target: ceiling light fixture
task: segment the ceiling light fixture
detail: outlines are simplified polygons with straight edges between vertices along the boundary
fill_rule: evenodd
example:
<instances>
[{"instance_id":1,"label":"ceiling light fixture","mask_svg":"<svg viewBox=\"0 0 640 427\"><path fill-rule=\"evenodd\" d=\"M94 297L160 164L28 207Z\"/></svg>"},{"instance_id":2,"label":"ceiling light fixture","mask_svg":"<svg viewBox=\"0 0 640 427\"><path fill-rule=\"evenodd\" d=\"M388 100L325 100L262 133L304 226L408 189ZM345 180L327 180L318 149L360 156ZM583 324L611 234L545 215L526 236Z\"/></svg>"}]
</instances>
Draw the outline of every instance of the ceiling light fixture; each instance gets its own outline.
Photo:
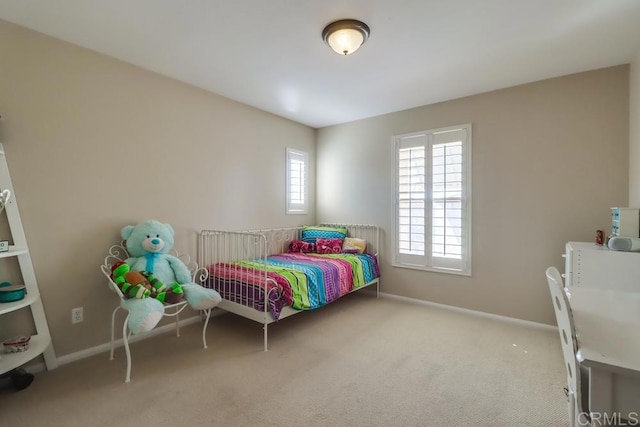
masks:
<instances>
[{"instance_id":1,"label":"ceiling light fixture","mask_svg":"<svg viewBox=\"0 0 640 427\"><path fill-rule=\"evenodd\" d=\"M333 22L326 26L322 33L323 40L337 53L344 55L348 55L354 52L368 39L370 32L369 27L364 23L360 21L351 19L346 19Z\"/></svg>"}]
</instances>

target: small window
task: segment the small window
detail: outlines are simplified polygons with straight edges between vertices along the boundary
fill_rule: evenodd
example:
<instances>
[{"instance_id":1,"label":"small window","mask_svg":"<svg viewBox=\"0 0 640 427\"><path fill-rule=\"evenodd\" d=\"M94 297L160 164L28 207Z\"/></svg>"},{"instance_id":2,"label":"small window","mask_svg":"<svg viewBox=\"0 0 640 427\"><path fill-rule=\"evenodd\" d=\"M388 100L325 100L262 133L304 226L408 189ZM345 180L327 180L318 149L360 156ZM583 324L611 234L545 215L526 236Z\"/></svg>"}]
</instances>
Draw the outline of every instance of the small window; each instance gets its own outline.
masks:
<instances>
[{"instance_id":1,"label":"small window","mask_svg":"<svg viewBox=\"0 0 640 427\"><path fill-rule=\"evenodd\" d=\"M471 125L458 126L393 136L394 160L394 262L395 266L470 275L471 271Z\"/></svg>"},{"instance_id":2,"label":"small window","mask_svg":"<svg viewBox=\"0 0 640 427\"><path fill-rule=\"evenodd\" d=\"M287 148L286 155L286 198L287 202L286 209L287 214L307 214L308 210L308 156L306 152L296 150Z\"/></svg>"}]
</instances>

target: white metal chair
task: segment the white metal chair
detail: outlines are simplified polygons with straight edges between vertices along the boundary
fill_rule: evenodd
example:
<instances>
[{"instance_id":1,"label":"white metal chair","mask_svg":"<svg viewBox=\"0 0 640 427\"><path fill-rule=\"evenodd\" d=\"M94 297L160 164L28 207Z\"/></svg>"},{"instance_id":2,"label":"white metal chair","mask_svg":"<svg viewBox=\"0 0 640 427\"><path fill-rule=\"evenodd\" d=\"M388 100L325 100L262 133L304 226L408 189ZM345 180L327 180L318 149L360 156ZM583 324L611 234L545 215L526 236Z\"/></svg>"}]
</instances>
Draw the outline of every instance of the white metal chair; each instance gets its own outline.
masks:
<instances>
[{"instance_id":1,"label":"white metal chair","mask_svg":"<svg viewBox=\"0 0 640 427\"><path fill-rule=\"evenodd\" d=\"M588 380L588 371L580 366L576 357L578 349L573 317L566 292L559 272L556 267L549 267L546 271L546 275L557 322L567 375L567 395L569 402L569 427L591 425L588 409L588 390L584 386L589 382L581 380Z\"/></svg>"},{"instance_id":2,"label":"white metal chair","mask_svg":"<svg viewBox=\"0 0 640 427\"><path fill-rule=\"evenodd\" d=\"M127 260L129 255L123 244L112 246L109 250L108 254L105 258L104 263L100 266L101 270L108 280L110 288L113 291L119 296L120 300L124 300L125 296L111 278L112 266L118 262ZM208 276L208 271L204 268L200 268L197 263L192 262L189 255L180 255L176 252L172 250L172 254L182 260L188 268L191 273L193 282L200 284L204 283ZM128 327L128 322L130 315L128 311L122 327L123 345L126 353L127 365L125 380L126 383L130 382L131 374L131 356L129 343L131 332ZM179 315L189 304L184 300L177 303L164 305L164 317L175 317L176 337L180 337L179 319ZM116 313L122 308L119 303L112 313L111 330L110 353L110 360L114 360L115 338L115 325ZM211 309L203 310L204 322L202 336L203 348L207 349L206 336L206 332L211 313Z\"/></svg>"}]
</instances>

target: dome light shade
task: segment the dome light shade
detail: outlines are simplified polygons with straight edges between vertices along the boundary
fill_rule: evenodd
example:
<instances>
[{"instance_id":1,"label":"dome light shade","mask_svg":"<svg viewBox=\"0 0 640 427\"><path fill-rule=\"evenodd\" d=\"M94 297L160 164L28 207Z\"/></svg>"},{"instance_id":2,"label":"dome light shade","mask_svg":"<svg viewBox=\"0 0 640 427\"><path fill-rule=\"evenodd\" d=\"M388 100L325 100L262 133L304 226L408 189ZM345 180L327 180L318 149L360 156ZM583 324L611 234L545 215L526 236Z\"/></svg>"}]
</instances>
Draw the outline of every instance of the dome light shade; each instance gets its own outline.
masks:
<instances>
[{"instance_id":1,"label":"dome light shade","mask_svg":"<svg viewBox=\"0 0 640 427\"><path fill-rule=\"evenodd\" d=\"M354 52L368 39L370 32L369 27L361 21L348 19L333 22L325 27L322 33L323 40L337 53L343 55L348 55Z\"/></svg>"}]
</instances>

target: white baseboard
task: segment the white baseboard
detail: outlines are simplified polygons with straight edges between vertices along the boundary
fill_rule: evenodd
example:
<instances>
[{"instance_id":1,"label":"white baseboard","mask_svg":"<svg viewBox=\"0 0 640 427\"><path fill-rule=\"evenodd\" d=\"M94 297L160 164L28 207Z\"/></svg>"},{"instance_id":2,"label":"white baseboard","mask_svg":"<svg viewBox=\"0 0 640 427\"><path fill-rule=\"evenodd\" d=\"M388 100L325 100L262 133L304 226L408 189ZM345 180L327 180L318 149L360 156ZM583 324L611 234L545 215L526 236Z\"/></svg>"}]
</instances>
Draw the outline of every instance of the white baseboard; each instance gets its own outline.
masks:
<instances>
[{"instance_id":1,"label":"white baseboard","mask_svg":"<svg viewBox=\"0 0 640 427\"><path fill-rule=\"evenodd\" d=\"M441 308L444 309L474 316L486 318L509 323L516 324L527 327L537 329L558 331L556 326L530 321L504 316L478 311L463 308L434 302L395 295L381 292L380 295L382 297L415 304Z\"/></svg>"},{"instance_id":2,"label":"white baseboard","mask_svg":"<svg viewBox=\"0 0 640 427\"><path fill-rule=\"evenodd\" d=\"M58 365L60 366L90 357L102 353L110 351L110 343L108 342L103 344L58 357L57 358ZM138 335L132 335L129 340L129 344L165 333L175 331L175 323L169 323L156 328L148 332ZM40 363L32 364L24 367L25 370L31 373L36 373L46 371L46 365L42 362ZM196 315L189 318L185 319L179 321L179 326L182 327L202 321L200 315ZM225 313L219 310L212 310L210 320L216 316ZM123 339L120 338L115 341L115 348L123 346ZM121 327L117 329L122 330Z\"/></svg>"}]
</instances>

